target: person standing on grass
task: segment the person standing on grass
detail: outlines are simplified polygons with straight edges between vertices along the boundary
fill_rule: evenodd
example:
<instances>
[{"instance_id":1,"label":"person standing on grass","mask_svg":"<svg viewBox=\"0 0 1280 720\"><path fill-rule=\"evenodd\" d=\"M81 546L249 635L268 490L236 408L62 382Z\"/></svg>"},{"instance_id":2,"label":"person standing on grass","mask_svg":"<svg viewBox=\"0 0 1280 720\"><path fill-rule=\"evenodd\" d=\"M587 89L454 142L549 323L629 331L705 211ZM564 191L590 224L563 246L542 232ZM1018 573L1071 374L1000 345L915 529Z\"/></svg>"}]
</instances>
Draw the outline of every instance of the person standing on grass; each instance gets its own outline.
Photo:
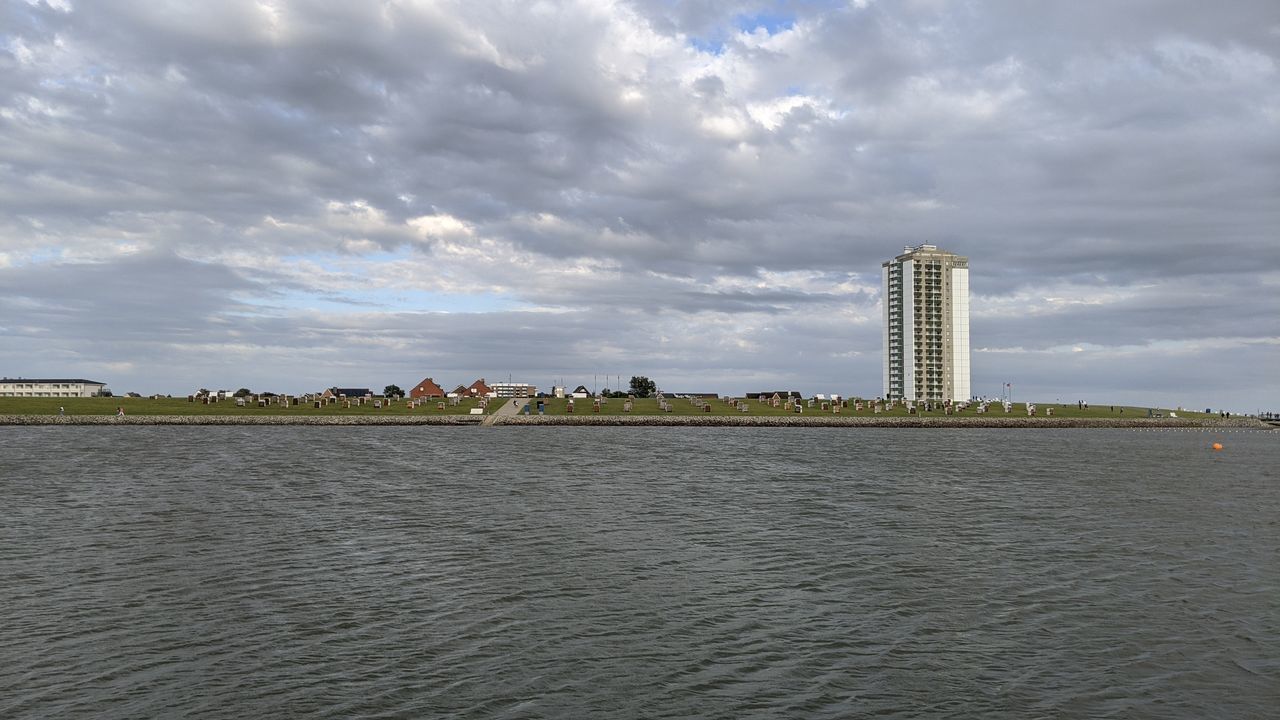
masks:
<instances>
[{"instance_id":1,"label":"person standing on grass","mask_svg":"<svg viewBox=\"0 0 1280 720\"><path fill-rule=\"evenodd\" d=\"M60 417L65 416L65 408L61 406L60 405L59 411L59 415Z\"/></svg>"}]
</instances>

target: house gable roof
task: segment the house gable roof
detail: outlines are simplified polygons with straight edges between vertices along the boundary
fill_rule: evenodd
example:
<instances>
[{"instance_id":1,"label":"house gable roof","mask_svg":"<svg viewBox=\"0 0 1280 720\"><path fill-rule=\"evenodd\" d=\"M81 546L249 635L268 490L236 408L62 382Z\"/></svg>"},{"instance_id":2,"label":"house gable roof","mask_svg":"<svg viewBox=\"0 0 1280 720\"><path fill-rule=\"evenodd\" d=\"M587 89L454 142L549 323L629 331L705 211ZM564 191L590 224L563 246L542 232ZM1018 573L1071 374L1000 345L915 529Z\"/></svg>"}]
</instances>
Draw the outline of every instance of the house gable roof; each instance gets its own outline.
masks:
<instances>
[{"instance_id":1,"label":"house gable roof","mask_svg":"<svg viewBox=\"0 0 1280 720\"><path fill-rule=\"evenodd\" d=\"M411 389L411 394L424 395L444 395L443 389L428 376Z\"/></svg>"}]
</instances>

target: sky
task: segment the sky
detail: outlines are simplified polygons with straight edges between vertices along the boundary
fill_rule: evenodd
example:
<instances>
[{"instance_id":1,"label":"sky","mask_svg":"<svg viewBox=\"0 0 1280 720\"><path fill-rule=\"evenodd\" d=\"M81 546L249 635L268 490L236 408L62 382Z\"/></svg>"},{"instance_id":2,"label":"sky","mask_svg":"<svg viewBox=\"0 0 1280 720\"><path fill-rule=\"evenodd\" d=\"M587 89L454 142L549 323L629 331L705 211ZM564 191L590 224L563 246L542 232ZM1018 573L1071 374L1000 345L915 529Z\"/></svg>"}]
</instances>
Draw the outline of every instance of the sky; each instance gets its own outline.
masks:
<instances>
[{"instance_id":1,"label":"sky","mask_svg":"<svg viewBox=\"0 0 1280 720\"><path fill-rule=\"evenodd\" d=\"M1280 4L1274 0L1109 2L993 0L560 0L219 0L0 0L0 375L103 380L116 392L187 394L200 387L300 393L332 386L410 387L428 375L447 388L485 379L606 388L643 374L668 391L740 394L774 388L871 397L881 394L881 262L926 242L970 258L972 390L990 396L1012 382L1014 399L1280 411Z\"/></svg>"}]
</instances>

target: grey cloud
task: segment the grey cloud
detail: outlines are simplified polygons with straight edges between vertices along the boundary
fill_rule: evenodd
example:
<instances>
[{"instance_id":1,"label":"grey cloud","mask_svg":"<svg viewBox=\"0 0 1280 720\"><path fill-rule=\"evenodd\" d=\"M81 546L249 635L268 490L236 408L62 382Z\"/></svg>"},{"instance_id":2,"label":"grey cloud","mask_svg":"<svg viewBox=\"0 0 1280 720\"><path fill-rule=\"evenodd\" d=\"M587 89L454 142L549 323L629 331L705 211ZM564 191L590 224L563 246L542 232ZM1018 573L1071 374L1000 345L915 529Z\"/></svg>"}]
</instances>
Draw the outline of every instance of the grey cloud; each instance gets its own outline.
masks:
<instances>
[{"instance_id":1,"label":"grey cloud","mask_svg":"<svg viewBox=\"0 0 1280 720\"><path fill-rule=\"evenodd\" d=\"M1191 1L1110 4L987 2L953 3L790 4L804 34L763 49L732 40L734 17L778 10L771 2L638 2L590 13L571 3L549 5L282 3L277 34L258 3L166 4L116 1L77 4L70 14L18 2L0 7L0 327L29 312L49 332L11 335L0 359L22 365L52 346L84 361L162 358L203 371L216 368L169 346L196 336L262 349L263 379L292 377L291 362L354 374L363 364L416 374L402 353L451 369L501 373L510 351L471 330L518 335L522 368L531 373L582 372L621 353L696 386L723 376L716 365L753 377L878 388L880 328L837 317L842 308L875 319L875 298L799 288L713 289L718 282L762 283L769 272L815 272L876 285L880 263L908 244L930 241L971 256L976 299L997 303L1061 283L1123 289L1165 282L1187 294L1138 291L1111 305L988 321L975 306L974 345L1043 347L1080 342L1104 347L1222 337L1273 339L1278 309L1267 275L1280 269L1280 146L1276 134L1278 6L1268 1L1236 3L1228 13ZM494 268L519 304L555 307L556 313L417 314L368 309L357 326L283 303L282 291L357 307L361 298L307 284L274 264L296 256L403 252L429 266L439 240L410 232L406 220L439 213L470 223L472 244L493 238L522 252L525 274ZM539 279L538 270L585 258L626 271L626 281ZM1045 363L1043 374L1081 385L1096 381L1046 360L988 353L981 360L1005 374L1014 362ZM51 265L47 255L95 256L116 243L141 248L138 257L92 266ZM328 206L359 201L379 211L379 223L343 222ZM1150 376L1183 382L1195 364L1156 358ZM816 100L783 111L770 128L751 114L795 95ZM730 40L719 58L694 59L690 38ZM462 338L452 355L419 338L441 331ZM355 331L399 344L394 352L341 339ZM263 258L256 272L217 264L236 254ZM759 337L760 346L720 340L734 324ZM62 297L48 291L60 277L78 280ZM303 351L285 353L280 337L303 338ZM1261 363L1271 346L1259 344L1241 353ZM564 221L532 228L528 220L543 213ZM672 327L694 344L663 344ZM1274 380L1260 379L1263 395L1280 395Z\"/></svg>"},{"instance_id":2,"label":"grey cloud","mask_svg":"<svg viewBox=\"0 0 1280 720\"><path fill-rule=\"evenodd\" d=\"M1031 354L975 353L975 367L983 368L973 376L974 393L997 397L1005 381L1013 383L1013 396L1018 403L1029 399L1044 402L1085 400L1095 405L1119 404L1166 408L1179 406L1197 410L1208 408L1250 413L1270 407L1270 397L1257 390L1270 387L1272 381L1268 366L1273 364L1277 353L1275 345L1251 345L1172 352L1166 349L1154 349L1121 355L1088 353Z\"/></svg>"},{"instance_id":3,"label":"grey cloud","mask_svg":"<svg viewBox=\"0 0 1280 720\"><path fill-rule=\"evenodd\" d=\"M60 335L90 339L137 340L178 342L195 340L211 323L224 322L228 313L249 311L253 308L232 298L241 293L259 294L264 288L222 266L189 261L172 255L159 254L125 258L112 263L68 263L12 268L0 272L0 301L4 302L7 324L30 326L40 332L56 329Z\"/></svg>"}]
</instances>

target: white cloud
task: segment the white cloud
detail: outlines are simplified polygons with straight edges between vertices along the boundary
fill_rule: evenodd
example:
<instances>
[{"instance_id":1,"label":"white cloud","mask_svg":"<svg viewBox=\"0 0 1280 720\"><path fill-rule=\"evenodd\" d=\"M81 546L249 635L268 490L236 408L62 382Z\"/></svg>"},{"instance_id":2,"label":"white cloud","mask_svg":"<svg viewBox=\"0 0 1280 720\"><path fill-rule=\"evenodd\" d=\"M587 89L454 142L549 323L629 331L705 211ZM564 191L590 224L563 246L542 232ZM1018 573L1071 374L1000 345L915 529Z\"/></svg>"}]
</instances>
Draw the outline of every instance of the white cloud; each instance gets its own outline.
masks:
<instances>
[{"instance_id":1,"label":"white cloud","mask_svg":"<svg viewBox=\"0 0 1280 720\"><path fill-rule=\"evenodd\" d=\"M7 12L0 110L0 203L23 214L0 219L0 301L15 307L59 307L55 292L24 284L20 273L85 264L140 274L171 265L217 280L193 300L170 300L177 331L232 315L267 338L341 334L345 322L308 310L310 304L382 329L406 352L440 352L403 340L440 319L413 304L422 295L496 334L533 326L517 363L646 363L693 387L726 376L766 382L800 378L825 392L878 380L878 269L900 246L929 240L972 257L974 337L994 374L1023 354L1084 362L1137 358L1126 349L1223 337L1253 338L1238 354L1255 359L1274 351L1277 214L1273 144L1280 111L1272 6L1246 3L1228 13L1177 2L1160 13L1049 2L1032 13L1018 3L799 3L787 28L741 30L741 4L571 0L489 4L455 0L323 5L290 0L116 4L27 1ZM100 330L71 313L46 320L67 338L67 356L92 356ZM454 362L480 364L495 353L470 332ZM141 373L152 347L123 344L120 351ZM113 299L120 319L140 317L124 297ZM264 362L283 367L291 355L263 349ZM1171 362L1151 375L1179 379L1184 367ZM1259 394L1280 396L1275 380L1262 379ZM237 348L275 347L227 335ZM1252 301L1233 301L1228 284Z\"/></svg>"},{"instance_id":2,"label":"white cloud","mask_svg":"<svg viewBox=\"0 0 1280 720\"><path fill-rule=\"evenodd\" d=\"M70 13L73 9L72 3L68 0L25 0L27 4L34 7L42 4L60 12L66 13Z\"/></svg>"},{"instance_id":3,"label":"white cloud","mask_svg":"<svg viewBox=\"0 0 1280 720\"><path fill-rule=\"evenodd\" d=\"M409 219L407 223L417 234L426 239L468 238L474 236L475 232L472 225L446 213L430 215L424 215Z\"/></svg>"}]
</instances>

